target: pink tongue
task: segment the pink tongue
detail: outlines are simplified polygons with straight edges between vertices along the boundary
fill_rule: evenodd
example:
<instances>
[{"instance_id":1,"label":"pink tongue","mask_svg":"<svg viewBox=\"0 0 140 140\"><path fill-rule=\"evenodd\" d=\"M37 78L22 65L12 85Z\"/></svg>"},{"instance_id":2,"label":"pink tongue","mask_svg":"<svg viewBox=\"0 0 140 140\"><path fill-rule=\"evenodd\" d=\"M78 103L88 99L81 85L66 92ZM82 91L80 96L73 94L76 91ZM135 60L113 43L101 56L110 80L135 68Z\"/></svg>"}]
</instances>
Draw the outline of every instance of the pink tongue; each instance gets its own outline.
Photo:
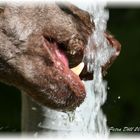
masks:
<instances>
[{"instance_id":1,"label":"pink tongue","mask_svg":"<svg viewBox=\"0 0 140 140\"><path fill-rule=\"evenodd\" d=\"M64 65L68 67L69 66L68 61L65 55L62 51L57 48L55 50L57 56L61 61Z\"/></svg>"}]
</instances>

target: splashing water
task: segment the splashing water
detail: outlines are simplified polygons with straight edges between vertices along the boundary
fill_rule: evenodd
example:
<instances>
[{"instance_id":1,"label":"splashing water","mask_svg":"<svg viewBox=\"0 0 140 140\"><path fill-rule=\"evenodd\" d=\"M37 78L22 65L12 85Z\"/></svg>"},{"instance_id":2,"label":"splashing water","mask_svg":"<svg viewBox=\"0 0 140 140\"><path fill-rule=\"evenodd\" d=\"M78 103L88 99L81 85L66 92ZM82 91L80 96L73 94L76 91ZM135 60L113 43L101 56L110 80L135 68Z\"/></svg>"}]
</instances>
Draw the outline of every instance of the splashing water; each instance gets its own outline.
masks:
<instances>
[{"instance_id":1,"label":"splashing water","mask_svg":"<svg viewBox=\"0 0 140 140\"><path fill-rule=\"evenodd\" d=\"M91 116L89 123L89 126L94 120L96 129L96 134L107 135L108 135L108 130L106 122L106 118L104 114L102 112L101 107L104 103L106 99L107 95L107 89L106 91L107 86L107 82L103 80L102 71L102 66L104 66L109 60L114 53L115 51L115 49L110 46L106 38L105 37L104 33L106 30L106 24L109 17L109 13L105 8L104 9L105 5L100 3L97 3L89 7L88 12L89 12L91 17L91 21L93 21L95 25L95 29L93 29L93 33L90 37L88 41L87 47L86 47L84 56L83 60L87 65L87 69L89 72L93 72L93 77L94 77L92 81L88 86L88 88L86 84L85 83L87 94L89 91L93 94L95 94L95 101L93 109L91 114L95 116Z\"/></svg>"}]
</instances>

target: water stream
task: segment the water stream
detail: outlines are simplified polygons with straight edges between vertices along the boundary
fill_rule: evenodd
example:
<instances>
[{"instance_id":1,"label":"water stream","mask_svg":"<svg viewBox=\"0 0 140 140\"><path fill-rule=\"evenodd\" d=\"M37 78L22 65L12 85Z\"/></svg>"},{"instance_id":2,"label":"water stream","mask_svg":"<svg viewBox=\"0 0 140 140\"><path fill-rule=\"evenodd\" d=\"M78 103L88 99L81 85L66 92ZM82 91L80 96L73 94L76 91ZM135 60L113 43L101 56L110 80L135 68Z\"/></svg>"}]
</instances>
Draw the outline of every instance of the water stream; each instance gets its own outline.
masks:
<instances>
[{"instance_id":1,"label":"water stream","mask_svg":"<svg viewBox=\"0 0 140 140\"><path fill-rule=\"evenodd\" d=\"M88 13L89 11L91 17L91 21L93 21L95 25L95 29L93 29L93 33L90 37L85 51L84 59L83 59L87 65L87 69L89 72L93 72L93 79L88 86L85 83L87 94L90 92L95 95L94 105L91 115L92 115L89 121L89 123L88 128L94 121L95 132L96 134L100 134L106 136L109 134L106 122L106 117L103 113L101 107L104 103L106 101L107 95L107 81L103 80L102 71L102 66L104 66L109 60L115 51L109 44L107 40L104 35L104 33L106 30L107 21L109 17L109 10L108 12L105 8L105 5L98 2L97 1L94 5L90 5L90 7L88 7ZM89 132L92 133L94 132Z\"/></svg>"}]
</instances>

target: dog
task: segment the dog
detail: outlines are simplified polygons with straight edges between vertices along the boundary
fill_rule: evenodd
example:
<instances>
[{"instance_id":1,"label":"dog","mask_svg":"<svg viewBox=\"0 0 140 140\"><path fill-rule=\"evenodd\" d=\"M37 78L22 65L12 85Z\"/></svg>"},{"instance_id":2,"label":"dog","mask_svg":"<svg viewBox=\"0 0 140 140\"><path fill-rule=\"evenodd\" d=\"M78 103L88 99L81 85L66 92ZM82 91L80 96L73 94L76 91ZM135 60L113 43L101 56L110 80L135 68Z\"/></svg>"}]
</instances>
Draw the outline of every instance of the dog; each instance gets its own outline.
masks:
<instances>
[{"instance_id":1,"label":"dog","mask_svg":"<svg viewBox=\"0 0 140 140\"><path fill-rule=\"evenodd\" d=\"M23 91L40 104L58 110L73 110L81 104L84 100L86 96L85 88L81 80L83 79L86 80L91 78L92 73L87 72L86 64L80 72L78 76L74 69L78 64L78 67L82 65L82 60L85 48L87 44L89 36L91 35L93 30L95 27L93 21L90 20L90 16L88 12L84 11L69 3L47 3L44 5L29 5L7 4L3 4L0 8L0 77L0 81L10 85L12 85ZM106 71L116 58L120 51L121 46L119 42L110 34L106 32L105 35L110 45L116 49L116 53L111 57L110 61L103 67L103 71Z\"/></svg>"}]
</instances>

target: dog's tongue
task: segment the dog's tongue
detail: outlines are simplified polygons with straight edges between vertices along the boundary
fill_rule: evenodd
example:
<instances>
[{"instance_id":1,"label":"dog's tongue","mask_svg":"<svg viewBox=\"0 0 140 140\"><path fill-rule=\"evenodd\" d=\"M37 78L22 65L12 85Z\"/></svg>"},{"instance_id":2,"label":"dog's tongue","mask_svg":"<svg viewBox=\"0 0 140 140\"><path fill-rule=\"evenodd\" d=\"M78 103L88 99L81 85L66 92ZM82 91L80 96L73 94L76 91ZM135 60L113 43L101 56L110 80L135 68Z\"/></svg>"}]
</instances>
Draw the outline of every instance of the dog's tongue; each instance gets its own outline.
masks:
<instances>
[{"instance_id":1,"label":"dog's tongue","mask_svg":"<svg viewBox=\"0 0 140 140\"><path fill-rule=\"evenodd\" d=\"M65 66L69 67L69 65L68 60L63 52L59 49L57 48L59 47L55 45L55 52L58 58Z\"/></svg>"},{"instance_id":2,"label":"dog's tongue","mask_svg":"<svg viewBox=\"0 0 140 140\"><path fill-rule=\"evenodd\" d=\"M61 67L62 67L62 65L67 69L71 70L71 72L72 72L78 76L79 76L82 71L84 67L84 63L82 62L80 63L76 66L70 69L69 67L69 63L68 59L65 54L61 49L62 48L58 48L58 45L55 43L50 43L48 42L44 45L49 48L51 52L51 56L53 60L54 61L56 66Z\"/></svg>"},{"instance_id":3,"label":"dog's tongue","mask_svg":"<svg viewBox=\"0 0 140 140\"><path fill-rule=\"evenodd\" d=\"M58 50L58 46L55 45L55 52L58 59L67 67L69 67L69 63L67 58L63 51L62 52L59 48ZM80 74L82 71L84 67L84 63L82 61L81 63L76 66L77 67L71 68L71 71L75 73L76 75L80 75Z\"/></svg>"}]
</instances>

